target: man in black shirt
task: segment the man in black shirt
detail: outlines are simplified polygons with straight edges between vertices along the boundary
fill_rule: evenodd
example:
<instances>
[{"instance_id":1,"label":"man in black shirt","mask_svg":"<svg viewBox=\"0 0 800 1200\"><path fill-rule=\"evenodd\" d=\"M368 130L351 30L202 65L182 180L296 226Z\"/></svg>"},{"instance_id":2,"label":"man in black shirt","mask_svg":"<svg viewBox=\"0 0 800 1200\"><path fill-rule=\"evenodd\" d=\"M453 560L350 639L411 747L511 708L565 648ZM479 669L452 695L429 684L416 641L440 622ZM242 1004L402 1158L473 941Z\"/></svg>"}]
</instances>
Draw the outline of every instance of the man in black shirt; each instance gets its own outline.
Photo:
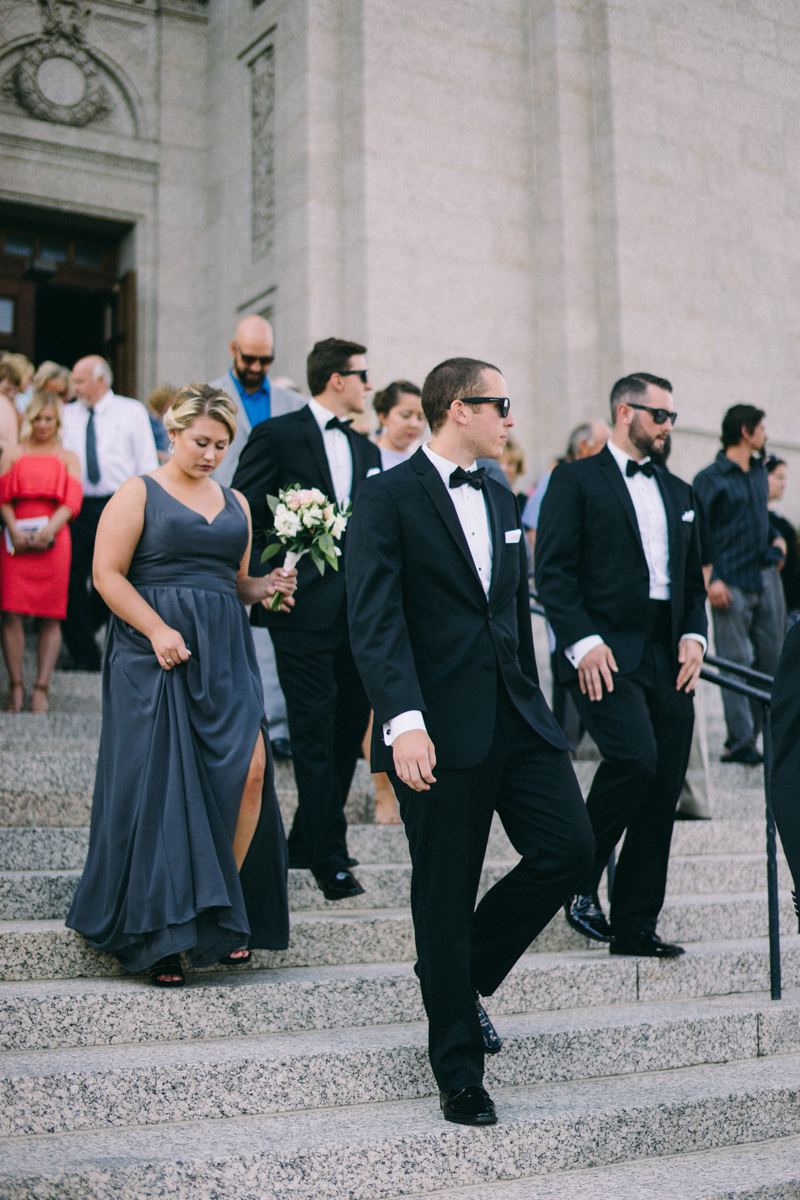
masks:
<instances>
[{"instance_id":1,"label":"man in black shirt","mask_svg":"<svg viewBox=\"0 0 800 1200\"><path fill-rule=\"evenodd\" d=\"M722 447L714 463L696 475L693 486L701 516L707 589L713 611L716 651L719 656L773 675L777 668L784 633L785 609L777 566L783 560L782 546L770 532L768 517L768 478L762 455L767 438L763 411L751 405L735 405L724 416L722 426ZM761 706L751 705L747 699L724 690L723 699L728 735L723 760L755 764L763 761L755 746L761 723Z\"/></svg>"}]
</instances>

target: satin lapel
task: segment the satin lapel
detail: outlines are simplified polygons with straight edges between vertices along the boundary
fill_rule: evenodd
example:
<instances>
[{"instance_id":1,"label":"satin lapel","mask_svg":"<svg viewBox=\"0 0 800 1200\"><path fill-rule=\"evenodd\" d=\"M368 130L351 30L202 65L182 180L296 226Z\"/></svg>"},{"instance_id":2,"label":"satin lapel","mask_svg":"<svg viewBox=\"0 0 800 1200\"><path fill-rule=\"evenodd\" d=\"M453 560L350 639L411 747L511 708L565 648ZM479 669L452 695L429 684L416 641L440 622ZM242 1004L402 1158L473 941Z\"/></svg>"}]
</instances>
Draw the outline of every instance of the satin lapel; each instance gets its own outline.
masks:
<instances>
[{"instance_id":1,"label":"satin lapel","mask_svg":"<svg viewBox=\"0 0 800 1200\"><path fill-rule=\"evenodd\" d=\"M499 505L496 499L492 494L493 489L486 484L483 491L489 518L489 523L492 539L492 570L489 594L489 599L494 596L499 585L502 566L505 558L504 549L504 533L500 516Z\"/></svg>"},{"instance_id":2,"label":"satin lapel","mask_svg":"<svg viewBox=\"0 0 800 1200\"><path fill-rule=\"evenodd\" d=\"M360 441L362 435L355 433L348 428L347 435L353 466L353 472L351 490L351 501L354 501L359 484L366 475L366 468L363 459L364 444Z\"/></svg>"},{"instance_id":3,"label":"satin lapel","mask_svg":"<svg viewBox=\"0 0 800 1200\"><path fill-rule=\"evenodd\" d=\"M677 547L678 515L675 508L671 491L668 485L666 468L655 467L655 475L664 505L667 520L668 534L670 574L673 573L673 562Z\"/></svg>"},{"instance_id":4,"label":"satin lapel","mask_svg":"<svg viewBox=\"0 0 800 1200\"><path fill-rule=\"evenodd\" d=\"M419 453L430 468L426 471L420 471L420 481L430 496L445 524L471 570L481 594L485 598L482 584L459 520L446 488L438 472L420 449ZM417 471L424 464L415 464Z\"/></svg>"},{"instance_id":5,"label":"satin lapel","mask_svg":"<svg viewBox=\"0 0 800 1200\"><path fill-rule=\"evenodd\" d=\"M305 424L308 441L323 479L325 493L328 498L335 501L335 492L329 465L325 451L322 434L310 408L306 407L300 411L299 415Z\"/></svg>"},{"instance_id":6,"label":"satin lapel","mask_svg":"<svg viewBox=\"0 0 800 1200\"><path fill-rule=\"evenodd\" d=\"M624 510L638 543L643 550L640 531L634 507L629 492L617 463L608 449L604 448L597 457L599 466L612 490L616 495Z\"/></svg>"}]
</instances>

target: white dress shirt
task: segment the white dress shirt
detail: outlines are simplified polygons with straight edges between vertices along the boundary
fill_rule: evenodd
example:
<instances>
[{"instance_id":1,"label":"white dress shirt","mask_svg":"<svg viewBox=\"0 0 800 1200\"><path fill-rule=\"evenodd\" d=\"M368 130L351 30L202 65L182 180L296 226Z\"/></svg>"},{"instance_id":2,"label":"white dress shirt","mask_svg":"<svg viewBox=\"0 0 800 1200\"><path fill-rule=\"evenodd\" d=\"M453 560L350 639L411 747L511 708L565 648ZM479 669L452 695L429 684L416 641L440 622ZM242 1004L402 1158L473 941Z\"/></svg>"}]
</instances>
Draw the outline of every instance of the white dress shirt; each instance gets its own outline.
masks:
<instances>
[{"instance_id":1,"label":"white dress shirt","mask_svg":"<svg viewBox=\"0 0 800 1200\"><path fill-rule=\"evenodd\" d=\"M484 591L488 595L491 583L493 548L487 510L483 491L464 484L457 488L449 489L449 477L459 465L444 458L430 449L430 443L425 443L422 448L442 479L462 528ZM426 730L422 713L418 710L408 710L383 724L384 745L391 746L395 738L402 733L415 729ZM477 465L474 461L468 470L475 470Z\"/></svg>"},{"instance_id":2,"label":"white dress shirt","mask_svg":"<svg viewBox=\"0 0 800 1200\"><path fill-rule=\"evenodd\" d=\"M607 445L619 468L633 503L649 573L649 598L656 600L670 600L669 545L668 523L662 495L655 477L646 475L640 471L630 477L626 474L628 461L636 461L610 440ZM589 635L566 649L565 656L576 669L584 655L604 641L599 635ZM681 636L700 642L705 652L707 645L706 639L700 634L687 633ZM639 461L646 463L650 461L649 456Z\"/></svg>"},{"instance_id":3,"label":"white dress shirt","mask_svg":"<svg viewBox=\"0 0 800 1200\"><path fill-rule=\"evenodd\" d=\"M93 406L97 455L100 477L97 483L89 482L86 471L86 434L90 408L79 400L65 406L62 433L62 446L77 453L80 462L84 496L107 497L114 493L127 479L156 469L159 465L152 429L147 410L138 400L118 396L110 390Z\"/></svg>"},{"instance_id":4,"label":"white dress shirt","mask_svg":"<svg viewBox=\"0 0 800 1200\"><path fill-rule=\"evenodd\" d=\"M309 400L309 407L321 431L334 489L336 501L340 507L344 507L349 503L352 489L353 469L352 453L347 435L340 429L327 429L326 424L336 415L313 398Z\"/></svg>"}]
</instances>

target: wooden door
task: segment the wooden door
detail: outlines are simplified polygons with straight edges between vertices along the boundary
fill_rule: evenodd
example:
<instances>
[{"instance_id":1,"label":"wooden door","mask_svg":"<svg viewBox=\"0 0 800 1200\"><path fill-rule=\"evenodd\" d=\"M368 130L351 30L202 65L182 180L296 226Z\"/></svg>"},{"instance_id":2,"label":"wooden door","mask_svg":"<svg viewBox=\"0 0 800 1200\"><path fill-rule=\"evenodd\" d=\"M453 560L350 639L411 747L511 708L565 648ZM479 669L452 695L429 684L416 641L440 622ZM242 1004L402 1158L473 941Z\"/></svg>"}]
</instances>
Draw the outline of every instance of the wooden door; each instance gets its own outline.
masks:
<instances>
[{"instance_id":1,"label":"wooden door","mask_svg":"<svg viewBox=\"0 0 800 1200\"><path fill-rule=\"evenodd\" d=\"M115 288L115 298L111 314L111 329L107 349L107 355L114 371L114 389L118 394L137 398L137 299L136 270L130 270L121 276Z\"/></svg>"}]
</instances>

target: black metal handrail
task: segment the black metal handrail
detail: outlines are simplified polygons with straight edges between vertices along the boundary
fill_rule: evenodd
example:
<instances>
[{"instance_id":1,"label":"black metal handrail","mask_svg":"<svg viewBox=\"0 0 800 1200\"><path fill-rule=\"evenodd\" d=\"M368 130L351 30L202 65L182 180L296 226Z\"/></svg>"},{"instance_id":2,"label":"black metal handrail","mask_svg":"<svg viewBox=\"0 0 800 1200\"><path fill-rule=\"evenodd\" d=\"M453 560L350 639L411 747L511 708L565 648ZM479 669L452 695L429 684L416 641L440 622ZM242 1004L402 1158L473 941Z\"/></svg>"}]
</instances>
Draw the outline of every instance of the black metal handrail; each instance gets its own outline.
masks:
<instances>
[{"instance_id":1,"label":"black metal handrail","mask_svg":"<svg viewBox=\"0 0 800 1200\"><path fill-rule=\"evenodd\" d=\"M763 714L763 756L766 832L769 956L770 962L770 991L772 1000L780 1000L782 991L780 945L780 925L776 829L771 800L772 746L770 711L773 677L717 656L706 654L700 673L700 678L721 688L746 697L762 705ZM545 611L537 601L536 593L531 589L530 612L546 618ZM615 852L613 851L608 865L609 875L609 892L615 864ZM759 688L753 684L766 685ZM709 670L710 665L718 670Z\"/></svg>"}]
</instances>

